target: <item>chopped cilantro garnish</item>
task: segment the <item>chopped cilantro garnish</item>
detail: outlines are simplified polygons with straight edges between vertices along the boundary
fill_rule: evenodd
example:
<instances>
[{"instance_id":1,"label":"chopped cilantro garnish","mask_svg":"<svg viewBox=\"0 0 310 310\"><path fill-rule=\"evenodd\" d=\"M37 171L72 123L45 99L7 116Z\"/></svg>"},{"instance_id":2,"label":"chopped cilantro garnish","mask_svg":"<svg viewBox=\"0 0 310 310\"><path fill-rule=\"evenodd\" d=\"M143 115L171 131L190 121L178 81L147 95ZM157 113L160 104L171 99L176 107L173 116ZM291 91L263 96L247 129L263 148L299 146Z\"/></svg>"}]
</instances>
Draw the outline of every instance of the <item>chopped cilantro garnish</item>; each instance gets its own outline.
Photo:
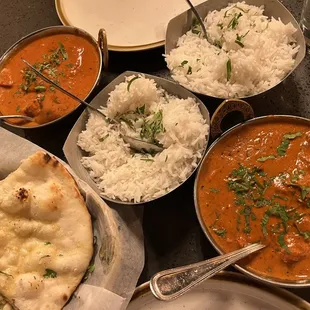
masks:
<instances>
[{"instance_id":1,"label":"chopped cilantro garnish","mask_svg":"<svg viewBox=\"0 0 310 310\"><path fill-rule=\"evenodd\" d=\"M287 244L285 242L284 238L285 234L284 233L280 233L282 234L279 234L278 238L278 242L281 247L289 254L291 253L289 249L288 248Z\"/></svg>"},{"instance_id":2,"label":"chopped cilantro garnish","mask_svg":"<svg viewBox=\"0 0 310 310\"><path fill-rule=\"evenodd\" d=\"M229 81L231 77L232 68L231 59L228 59L227 63L226 64L226 70L227 74L226 72L227 77L227 81Z\"/></svg>"},{"instance_id":3,"label":"chopped cilantro garnish","mask_svg":"<svg viewBox=\"0 0 310 310\"><path fill-rule=\"evenodd\" d=\"M284 139L277 148L277 152L279 156L285 156L290 143L288 139Z\"/></svg>"},{"instance_id":4,"label":"chopped cilantro garnish","mask_svg":"<svg viewBox=\"0 0 310 310\"><path fill-rule=\"evenodd\" d=\"M145 112L145 103L143 106L139 107L137 107L135 112L138 114L144 114Z\"/></svg>"},{"instance_id":5,"label":"chopped cilantro garnish","mask_svg":"<svg viewBox=\"0 0 310 310\"><path fill-rule=\"evenodd\" d=\"M154 160L150 158L142 158L139 160L146 161L154 162Z\"/></svg>"},{"instance_id":6,"label":"chopped cilantro garnish","mask_svg":"<svg viewBox=\"0 0 310 310\"><path fill-rule=\"evenodd\" d=\"M290 133L283 135L284 140L285 139L292 140L303 135L302 134L301 132L296 132L294 133Z\"/></svg>"},{"instance_id":7,"label":"chopped cilantro garnish","mask_svg":"<svg viewBox=\"0 0 310 310\"><path fill-rule=\"evenodd\" d=\"M243 48L244 46L244 44L240 41L236 39L235 42L237 44L241 47Z\"/></svg>"},{"instance_id":8,"label":"chopped cilantro garnish","mask_svg":"<svg viewBox=\"0 0 310 310\"><path fill-rule=\"evenodd\" d=\"M189 61L186 60L182 61L182 62L180 66L182 67L188 63L188 62Z\"/></svg>"},{"instance_id":9,"label":"chopped cilantro garnish","mask_svg":"<svg viewBox=\"0 0 310 310\"><path fill-rule=\"evenodd\" d=\"M197 35L201 33L201 31L197 29L193 28L191 31L193 32L191 33L197 34Z\"/></svg>"},{"instance_id":10,"label":"chopped cilantro garnish","mask_svg":"<svg viewBox=\"0 0 310 310\"><path fill-rule=\"evenodd\" d=\"M53 102L57 103L55 104L60 104L59 100L58 102L58 98L59 97L55 96L52 98Z\"/></svg>"},{"instance_id":11,"label":"chopped cilantro garnish","mask_svg":"<svg viewBox=\"0 0 310 310\"><path fill-rule=\"evenodd\" d=\"M92 264L89 265L85 274L83 278L83 281L86 281L89 277L95 270L95 266L93 262Z\"/></svg>"},{"instance_id":12,"label":"chopped cilantro garnish","mask_svg":"<svg viewBox=\"0 0 310 310\"><path fill-rule=\"evenodd\" d=\"M195 18L194 18L192 23L192 27L191 29L192 33L199 35L201 33L199 21Z\"/></svg>"},{"instance_id":13,"label":"chopped cilantro garnish","mask_svg":"<svg viewBox=\"0 0 310 310\"><path fill-rule=\"evenodd\" d=\"M269 155L267 156L261 157L256 160L260 162L265 162L265 161L270 159L274 159L277 158L273 155Z\"/></svg>"},{"instance_id":14,"label":"chopped cilantro garnish","mask_svg":"<svg viewBox=\"0 0 310 310\"><path fill-rule=\"evenodd\" d=\"M239 22L239 18L244 15L241 12L238 14L235 13L233 17L229 23L227 27L228 28L236 29L237 26Z\"/></svg>"},{"instance_id":15,"label":"chopped cilantro garnish","mask_svg":"<svg viewBox=\"0 0 310 310\"><path fill-rule=\"evenodd\" d=\"M37 85L39 86L35 86L34 88L36 92L45 92L46 91L46 87L42 85Z\"/></svg>"},{"instance_id":16,"label":"chopped cilantro garnish","mask_svg":"<svg viewBox=\"0 0 310 310\"><path fill-rule=\"evenodd\" d=\"M283 197L277 194L275 194L274 193L273 198L275 198L286 201L289 199L287 197Z\"/></svg>"},{"instance_id":17,"label":"chopped cilantro garnish","mask_svg":"<svg viewBox=\"0 0 310 310\"><path fill-rule=\"evenodd\" d=\"M275 203L274 206L273 206L266 211L263 217L261 224L262 230L265 236L269 235L268 234L266 226L270 217L273 216L280 218L282 222L282 226L283 226L285 233L287 230L287 222L289 221L289 217L286 211L285 206L281 206L277 203Z\"/></svg>"},{"instance_id":18,"label":"chopped cilantro garnish","mask_svg":"<svg viewBox=\"0 0 310 310\"><path fill-rule=\"evenodd\" d=\"M281 156L285 156L290 143L290 140L292 140L303 135L301 134L303 133L297 132L293 133L288 133L283 135L283 139L280 144L277 148L277 153Z\"/></svg>"},{"instance_id":19,"label":"chopped cilantro garnish","mask_svg":"<svg viewBox=\"0 0 310 310\"><path fill-rule=\"evenodd\" d=\"M266 236L268 235L267 228L267 224L269 220L269 216L268 213L265 213L262 219L261 224L262 230L264 235Z\"/></svg>"},{"instance_id":20,"label":"chopped cilantro garnish","mask_svg":"<svg viewBox=\"0 0 310 310\"><path fill-rule=\"evenodd\" d=\"M161 132L165 132L165 129L163 125L163 115L161 110L156 113L155 113L151 119L145 120L145 118L141 128L140 137L148 140L152 143L156 142L156 135L160 133Z\"/></svg>"},{"instance_id":21,"label":"chopped cilantro garnish","mask_svg":"<svg viewBox=\"0 0 310 310\"><path fill-rule=\"evenodd\" d=\"M45 273L46 272L43 276L45 278L56 278L57 276L57 274L54 270L50 269L45 269Z\"/></svg>"},{"instance_id":22,"label":"chopped cilantro garnish","mask_svg":"<svg viewBox=\"0 0 310 310\"><path fill-rule=\"evenodd\" d=\"M295 226L299 234L305 238L303 239L307 239L306 240L310 238L310 231L304 231L300 230L300 229L296 223L294 223Z\"/></svg>"},{"instance_id":23,"label":"chopped cilantro garnish","mask_svg":"<svg viewBox=\"0 0 310 310\"><path fill-rule=\"evenodd\" d=\"M109 135L110 134L107 134L103 137L99 138L99 142L103 142Z\"/></svg>"},{"instance_id":24,"label":"chopped cilantro garnish","mask_svg":"<svg viewBox=\"0 0 310 310\"><path fill-rule=\"evenodd\" d=\"M220 39L216 40L216 38L213 42L213 45L221 49L223 45L223 38L221 37Z\"/></svg>"},{"instance_id":25,"label":"chopped cilantro garnish","mask_svg":"<svg viewBox=\"0 0 310 310\"><path fill-rule=\"evenodd\" d=\"M237 34L236 37L235 43L236 43L242 47L243 49L244 45L242 41L241 40L250 32L248 31L243 35L241 35Z\"/></svg>"},{"instance_id":26,"label":"chopped cilantro garnish","mask_svg":"<svg viewBox=\"0 0 310 310\"><path fill-rule=\"evenodd\" d=\"M137 76L133 77L129 82L128 80L127 91L131 90L130 89L130 87L133 82L139 78L139 76Z\"/></svg>"},{"instance_id":27,"label":"chopped cilantro garnish","mask_svg":"<svg viewBox=\"0 0 310 310\"><path fill-rule=\"evenodd\" d=\"M225 237L226 235L226 229L222 229L212 228L212 229L215 233L217 235L221 237Z\"/></svg>"}]
</instances>

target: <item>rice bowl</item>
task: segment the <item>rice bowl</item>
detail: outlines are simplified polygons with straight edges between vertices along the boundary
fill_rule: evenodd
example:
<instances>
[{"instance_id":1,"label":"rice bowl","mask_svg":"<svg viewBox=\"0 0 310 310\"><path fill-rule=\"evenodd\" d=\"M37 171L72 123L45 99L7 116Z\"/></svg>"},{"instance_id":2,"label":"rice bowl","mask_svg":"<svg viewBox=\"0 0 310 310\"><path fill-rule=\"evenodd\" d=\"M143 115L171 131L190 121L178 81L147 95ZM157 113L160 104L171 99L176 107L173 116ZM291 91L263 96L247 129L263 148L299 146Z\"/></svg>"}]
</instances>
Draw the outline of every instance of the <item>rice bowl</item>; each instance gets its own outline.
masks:
<instances>
[{"instance_id":1,"label":"rice bowl","mask_svg":"<svg viewBox=\"0 0 310 310\"><path fill-rule=\"evenodd\" d=\"M110 94L107 103L103 103L102 111L109 117L120 121L120 125L116 126L107 122L97 114L91 113L86 126L86 130L82 131L78 138L78 146L88 154L81 159L82 165L89 171L89 175L96 183L103 196L124 201L137 203L149 201L163 195L177 187L188 178L197 166L206 148L209 126L200 111L198 102L192 97L181 99L168 93L156 84L154 80L146 78L142 75L134 75L126 77L124 82L118 84ZM145 154L133 152L120 136L120 131L129 136L162 145L165 150L156 154Z\"/></svg>"},{"instance_id":2,"label":"rice bowl","mask_svg":"<svg viewBox=\"0 0 310 310\"><path fill-rule=\"evenodd\" d=\"M294 69L299 61L295 60L300 47L303 55L303 45L299 38L300 29L294 28L294 21L283 24L280 19L270 18L263 15L264 8L246 4L242 1L230 5L223 9L210 11L205 20L208 35L207 39L202 36L200 26L194 24L191 29L179 38L175 48L169 49L165 57L173 79L185 87L198 93L220 98L241 98L257 94L269 89L280 82L284 77ZM179 27L176 20L172 26Z\"/></svg>"}]
</instances>

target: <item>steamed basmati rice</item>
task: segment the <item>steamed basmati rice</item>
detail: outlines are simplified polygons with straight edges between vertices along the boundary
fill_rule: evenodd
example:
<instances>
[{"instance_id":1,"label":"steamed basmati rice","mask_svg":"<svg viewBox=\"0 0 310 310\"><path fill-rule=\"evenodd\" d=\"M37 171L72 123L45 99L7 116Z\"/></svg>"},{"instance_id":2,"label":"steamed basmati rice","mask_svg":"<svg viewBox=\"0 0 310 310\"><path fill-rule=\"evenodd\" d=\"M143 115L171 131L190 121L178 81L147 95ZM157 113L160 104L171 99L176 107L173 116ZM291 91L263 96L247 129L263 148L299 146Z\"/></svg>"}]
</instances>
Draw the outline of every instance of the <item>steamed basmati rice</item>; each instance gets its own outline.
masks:
<instances>
[{"instance_id":1,"label":"steamed basmati rice","mask_svg":"<svg viewBox=\"0 0 310 310\"><path fill-rule=\"evenodd\" d=\"M121 83L110 93L106 108L101 109L108 117L120 120L122 125L110 124L97 114L91 112L85 131L81 132L78 139L78 145L90 155L82 158L82 163L97 184L103 195L115 199L138 202L147 201L160 196L170 191L184 181L196 167L206 145L206 138L209 128L200 112L198 104L193 98L181 99L170 95L164 90L156 86L156 82L141 75L133 81L134 76L127 77L125 82ZM164 150L154 156L148 154L134 153L120 136L120 125L122 134L141 139L141 133L144 122L151 121L157 117L163 116L158 131L155 136L156 142L164 146Z\"/></svg>"},{"instance_id":2,"label":"steamed basmati rice","mask_svg":"<svg viewBox=\"0 0 310 310\"><path fill-rule=\"evenodd\" d=\"M290 71L294 65L294 58L299 48L295 42L294 35L297 30L291 23L283 24L280 19L269 18L263 14L264 8L245 4L245 2L238 2L218 11L211 11L204 20L208 35L208 40L204 39L200 26L195 26L178 40L177 47L166 56L166 61L174 79L182 85L194 91L208 95L222 98L239 97L239 98L263 92L280 82Z\"/></svg>"}]
</instances>

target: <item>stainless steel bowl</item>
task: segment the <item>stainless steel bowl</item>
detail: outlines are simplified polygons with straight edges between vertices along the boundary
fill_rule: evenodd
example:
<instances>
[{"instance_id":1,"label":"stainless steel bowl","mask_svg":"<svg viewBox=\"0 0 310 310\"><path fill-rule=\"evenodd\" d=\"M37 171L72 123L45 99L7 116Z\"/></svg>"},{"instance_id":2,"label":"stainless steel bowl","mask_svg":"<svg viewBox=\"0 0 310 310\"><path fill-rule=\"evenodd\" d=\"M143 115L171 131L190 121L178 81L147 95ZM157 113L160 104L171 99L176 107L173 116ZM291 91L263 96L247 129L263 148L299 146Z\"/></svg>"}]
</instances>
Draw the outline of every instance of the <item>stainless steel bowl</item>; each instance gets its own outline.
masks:
<instances>
[{"instance_id":1,"label":"stainless steel bowl","mask_svg":"<svg viewBox=\"0 0 310 310\"><path fill-rule=\"evenodd\" d=\"M98 35L98 43L90 34L83 30L75 27L67 26L52 26L35 31L22 38L14 44L4 53L0 59L0 69L2 69L10 58L13 55L19 50L30 43L40 38L51 35L58 34L73 34L85 38L96 48L99 59L99 63L98 72L96 79L92 87L88 93L85 98L80 98L86 100L98 84L100 80L102 72L102 68L107 68L108 64L108 55L107 42L106 35L104 29L100 29ZM50 122L36 126L29 127L11 124L7 122L5 123L7 127L30 130L39 128L44 127L59 121L66 117L78 109L80 105L78 105L75 109L63 116Z\"/></svg>"},{"instance_id":2,"label":"stainless steel bowl","mask_svg":"<svg viewBox=\"0 0 310 310\"><path fill-rule=\"evenodd\" d=\"M204 233L210 242L217 251L221 254L225 253L218 245L210 233L207 227L202 218L200 207L198 201L198 182L200 174L209 155L212 150L220 141L228 136L233 136L235 132L240 130L240 128L244 128L249 125L262 123L271 122L291 121L295 123L297 122L301 123L306 124L310 127L310 120L305 118L295 116L285 115L268 115L270 116L265 116L253 118L235 126L228 130L212 143L205 155L204 159L203 159L196 175L194 189L194 199L196 212L199 222ZM245 274L251 277L264 282L271 284L278 285L284 287L296 288L301 287L306 287L310 286L310 280L304 281L282 281L278 279L272 278L267 278L245 268L237 264L233 265L239 270ZM219 128L216 120L214 125L213 122L214 118L212 116L211 125L211 133L213 129L213 136L221 133L215 128ZM219 111L224 107L225 103L219 107L218 111L224 113L219 118L220 121L224 114L227 114L227 108L225 112ZM241 106L244 103L240 100L237 100L237 105ZM231 100L231 102L236 102L236 100Z\"/></svg>"},{"instance_id":3,"label":"stainless steel bowl","mask_svg":"<svg viewBox=\"0 0 310 310\"><path fill-rule=\"evenodd\" d=\"M98 187L89 175L89 172L82 166L81 161L82 157L86 155L77 145L78 135L84 130L89 117L87 111L84 111L73 127L64 145L63 151L70 165L77 175L87 183L100 194ZM146 74L144 74L146 78L155 80L156 84L166 90L170 94L184 99L189 97L193 98L198 102L201 114L209 125L210 122L209 112L203 103L193 94L181 86L162 78ZM125 77L140 74L136 72L127 71L120 75L103 89L94 99L90 104L96 108L106 105L110 92L115 89L115 86L125 81ZM101 195L101 197L108 201L119 204L130 205L138 205L158 199L168 194L183 184L185 181L168 192L159 197L150 200L137 203L122 201L118 199L114 199ZM206 151L209 138L209 131L206 134L206 144L202 154ZM195 172L196 168L195 167L187 179ZM201 162L201 158L197 164L198 166Z\"/></svg>"},{"instance_id":4,"label":"stainless steel bowl","mask_svg":"<svg viewBox=\"0 0 310 310\"><path fill-rule=\"evenodd\" d=\"M265 7L264 14L269 17L280 18L282 22L286 24L290 22L297 29L297 33L295 34L296 42L300 47L295 59L295 63L292 69L279 83L262 92L247 96L241 98L247 98L259 95L266 92L275 87L287 78L297 67L305 57L306 49L305 39L298 23L293 16L284 5L277 0L272 0L268 1L264 0L245 0L246 4ZM166 32L165 53L166 55L170 53L172 49L176 48L178 40L184 34L191 29L192 23L195 17L190 9L172 19L168 24ZM209 0L200 4L196 8L201 17L205 18L210 11L223 9L231 3L241 2L238 0ZM200 93L185 85L183 86L194 92L202 95L206 95L213 98L224 99L223 97L218 97L212 96L206 93Z\"/></svg>"}]
</instances>

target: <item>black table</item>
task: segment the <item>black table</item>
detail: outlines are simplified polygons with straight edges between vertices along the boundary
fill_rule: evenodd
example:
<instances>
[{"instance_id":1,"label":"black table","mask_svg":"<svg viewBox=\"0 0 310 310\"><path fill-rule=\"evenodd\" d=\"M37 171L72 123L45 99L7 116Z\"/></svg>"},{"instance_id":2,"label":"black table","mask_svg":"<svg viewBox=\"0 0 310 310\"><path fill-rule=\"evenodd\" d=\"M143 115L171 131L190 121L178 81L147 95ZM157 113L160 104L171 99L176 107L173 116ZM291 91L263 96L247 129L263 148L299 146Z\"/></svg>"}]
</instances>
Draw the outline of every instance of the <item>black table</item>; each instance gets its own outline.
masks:
<instances>
[{"instance_id":1,"label":"black table","mask_svg":"<svg viewBox=\"0 0 310 310\"><path fill-rule=\"evenodd\" d=\"M204 235L200 227L195 213L193 197L193 186L194 178L192 177L182 186L167 196L145 206L143 225L145 235L146 263L138 284L145 282L155 273L161 270L195 262L218 255ZM21 37L31 32L44 27L60 24L54 5L54 0L1 0L0 9L0 55ZM308 108L310 96L310 56L308 52L306 57L294 73L281 84L264 95L248 100L254 109L256 116L271 114L291 114L310 118L310 108ZM130 53L110 52L110 70L101 81L101 88L123 71L130 70L149 73L168 78L168 73L162 56L164 48L158 48L150 51ZM77 111L70 117L55 126L40 131L16 132L58 156L64 158L62 147L66 137L81 111ZM283 4L291 11L297 20L299 20L303 0L283 0ZM219 102L202 97L211 114ZM291 290L310 302L310 296L306 294L306 289ZM229 121L230 125L237 122L238 118Z\"/></svg>"}]
</instances>

